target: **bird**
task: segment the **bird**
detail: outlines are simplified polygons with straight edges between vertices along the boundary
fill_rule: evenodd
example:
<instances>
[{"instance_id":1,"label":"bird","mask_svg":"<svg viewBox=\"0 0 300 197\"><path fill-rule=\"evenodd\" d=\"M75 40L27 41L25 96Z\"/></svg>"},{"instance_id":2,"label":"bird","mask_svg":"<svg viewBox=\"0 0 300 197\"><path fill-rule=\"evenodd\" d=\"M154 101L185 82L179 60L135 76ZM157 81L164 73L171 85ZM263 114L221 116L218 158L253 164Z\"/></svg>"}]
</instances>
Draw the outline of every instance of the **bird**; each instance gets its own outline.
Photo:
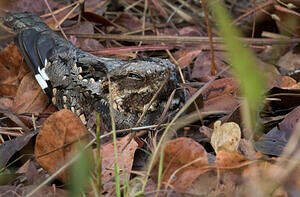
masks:
<instances>
[{"instance_id":1,"label":"bird","mask_svg":"<svg viewBox=\"0 0 300 197\"><path fill-rule=\"evenodd\" d=\"M181 105L184 99L184 92L180 89L175 65L166 59L151 57L141 60L123 60L111 58L99 57L81 50L49 28L38 15L28 12L21 13L10 13L1 19L3 24L17 33L14 41L38 83L44 92L51 100L54 106L60 109L69 109L78 116L85 125L90 121L97 111L100 115L107 129L111 128L111 119L110 106L112 109L112 114L115 118L115 124L117 129L122 129L131 128L138 125L143 126L155 123L160 117L172 92L176 91L169 106L169 111L174 111Z\"/></svg>"}]
</instances>

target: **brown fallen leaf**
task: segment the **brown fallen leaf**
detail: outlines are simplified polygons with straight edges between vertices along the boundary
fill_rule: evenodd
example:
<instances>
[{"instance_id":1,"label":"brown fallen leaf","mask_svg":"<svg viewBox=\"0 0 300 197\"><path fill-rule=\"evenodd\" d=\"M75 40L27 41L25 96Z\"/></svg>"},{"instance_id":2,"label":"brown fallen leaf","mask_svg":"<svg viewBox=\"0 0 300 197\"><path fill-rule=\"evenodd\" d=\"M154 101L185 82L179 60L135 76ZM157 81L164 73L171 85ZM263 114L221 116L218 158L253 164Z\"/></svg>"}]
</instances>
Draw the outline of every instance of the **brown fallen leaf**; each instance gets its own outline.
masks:
<instances>
[{"instance_id":1,"label":"brown fallen leaf","mask_svg":"<svg viewBox=\"0 0 300 197\"><path fill-rule=\"evenodd\" d=\"M214 171L209 171L207 172L206 172L200 176L194 181L193 185L186 190L186 193L197 194L197 196L235 196L238 190L237 189L237 185L239 185L239 175L231 171L227 171L226 173L218 173Z\"/></svg>"},{"instance_id":2,"label":"brown fallen leaf","mask_svg":"<svg viewBox=\"0 0 300 197\"><path fill-rule=\"evenodd\" d=\"M271 192L273 196L279 196L277 197L288 196L283 194L286 192L283 187L279 187L278 182L281 176L281 175L285 173L285 167L277 165L267 161L263 161L261 162L257 162L256 165L250 165L243 169L241 176L243 183L241 186L242 195L243 194L250 196L256 195L258 190L261 196L270 196ZM298 181L299 173L295 169L293 173L289 178L288 182ZM297 178L293 177L295 173ZM295 182L292 184L296 186ZM292 185L286 185L289 187ZM284 195L277 195L282 194ZM284 185L284 183L281 184Z\"/></svg>"},{"instance_id":3,"label":"brown fallen leaf","mask_svg":"<svg viewBox=\"0 0 300 197\"><path fill-rule=\"evenodd\" d=\"M203 146L198 143L190 138L182 137L170 141L166 143L164 150L164 156L162 176L162 183L167 184L166 187L171 185L179 191L183 192L192 185L193 181L200 175L205 172L208 165L207 154ZM158 162L152 170L152 177L154 181L157 181Z\"/></svg>"},{"instance_id":4,"label":"brown fallen leaf","mask_svg":"<svg viewBox=\"0 0 300 197\"><path fill-rule=\"evenodd\" d=\"M300 82L298 82L298 83L287 88L285 87L283 88L290 89L300 89Z\"/></svg>"},{"instance_id":5,"label":"brown fallen leaf","mask_svg":"<svg viewBox=\"0 0 300 197\"><path fill-rule=\"evenodd\" d=\"M0 96L4 96L13 97L16 95L18 87L17 85L4 84L0 84Z\"/></svg>"},{"instance_id":6,"label":"brown fallen leaf","mask_svg":"<svg viewBox=\"0 0 300 197\"><path fill-rule=\"evenodd\" d=\"M0 52L0 84L14 85L18 85L21 79L24 77L25 73L29 72L29 69L24 62L22 57L18 49L14 43L12 43L9 45L1 51ZM26 69L25 70L20 68L24 67Z\"/></svg>"},{"instance_id":7,"label":"brown fallen leaf","mask_svg":"<svg viewBox=\"0 0 300 197\"><path fill-rule=\"evenodd\" d=\"M236 98L230 94L226 94L224 95L212 98L203 102L203 111L207 112L208 111L219 111L232 112L239 106L239 102L237 98Z\"/></svg>"},{"instance_id":8,"label":"brown fallen leaf","mask_svg":"<svg viewBox=\"0 0 300 197\"><path fill-rule=\"evenodd\" d=\"M299 29L300 23L299 18L300 14L299 13L299 9L298 10L298 12L295 10L289 8L280 4L276 4L275 6L274 4L275 9L274 14L280 19L278 20L273 20L276 22L279 32L283 35L287 35L291 36L298 37L300 36ZM296 7L297 3L299 6L299 1L296 1L294 2L290 0L287 0L285 2L285 4L288 4L289 1L291 1L296 8L299 8L297 5Z\"/></svg>"},{"instance_id":9,"label":"brown fallen leaf","mask_svg":"<svg viewBox=\"0 0 300 197\"><path fill-rule=\"evenodd\" d=\"M185 48L180 50L175 53L175 58L177 58L177 63L178 61L179 65L182 69L190 65L195 58L200 54L202 50L201 46L197 46L199 47L188 48L190 49L185 49Z\"/></svg>"},{"instance_id":10,"label":"brown fallen leaf","mask_svg":"<svg viewBox=\"0 0 300 197\"><path fill-rule=\"evenodd\" d=\"M218 154L213 166L210 169L210 170L202 174L195 179L193 183L185 192L191 193L195 193L199 195L208 196L233 196L237 193L240 194L239 189L240 185L242 184L241 179L241 174L243 169L253 162L248 160L242 155L236 151L227 152L222 150Z\"/></svg>"},{"instance_id":11,"label":"brown fallen leaf","mask_svg":"<svg viewBox=\"0 0 300 197\"><path fill-rule=\"evenodd\" d=\"M5 108L10 109L13 105L13 98L0 97L0 105L4 107Z\"/></svg>"},{"instance_id":12,"label":"brown fallen leaf","mask_svg":"<svg viewBox=\"0 0 300 197\"><path fill-rule=\"evenodd\" d=\"M238 168L241 166L243 166L243 163L248 161L246 157L241 154L237 151L232 151L220 150L216 156L216 161L215 159L214 165L218 168Z\"/></svg>"},{"instance_id":13,"label":"brown fallen leaf","mask_svg":"<svg viewBox=\"0 0 300 197\"><path fill-rule=\"evenodd\" d=\"M209 142L211 137L212 136L213 130L213 129L210 128L205 126L201 126L199 129L199 132L203 134L208 138L209 138Z\"/></svg>"},{"instance_id":14,"label":"brown fallen leaf","mask_svg":"<svg viewBox=\"0 0 300 197\"><path fill-rule=\"evenodd\" d=\"M74 38L72 43L77 47L83 50L88 51L92 51L99 50L103 49L103 47L97 40L89 38L77 38L72 36L72 38ZM94 34L94 26L92 23L88 22L82 22L78 25L77 25L75 29L71 29L66 31L66 33L71 34L78 34L82 33L89 34Z\"/></svg>"},{"instance_id":15,"label":"brown fallen leaf","mask_svg":"<svg viewBox=\"0 0 300 197\"><path fill-rule=\"evenodd\" d=\"M234 96L238 94L238 85L235 79L231 78L224 78L213 81L203 92L203 96L204 100L208 100L216 97L225 95L227 94L234 95Z\"/></svg>"},{"instance_id":16,"label":"brown fallen leaf","mask_svg":"<svg viewBox=\"0 0 300 197\"><path fill-rule=\"evenodd\" d=\"M21 151L24 146L26 146L33 136L34 137L37 133L36 131L32 131L34 132L27 133L21 136L15 138L11 140L8 140L1 144L0 147L0 156L1 160L0 164L0 168L4 168L5 167L7 163L16 152Z\"/></svg>"},{"instance_id":17,"label":"brown fallen leaf","mask_svg":"<svg viewBox=\"0 0 300 197\"><path fill-rule=\"evenodd\" d=\"M0 190L1 196L7 196L12 197L21 196L25 196L31 192L31 191L37 187L36 185L32 185L24 186L19 185L17 186L0 186ZM44 186L40 189L34 194L33 193L32 197L49 196L54 196L65 197L70 196L69 192L60 188L57 187L53 186Z\"/></svg>"},{"instance_id":18,"label":"brown fallen leaf","mask_svg":"<svg viewBox=\"0 0 300 197\"><path fill-rule=\"evenodd\" d=\"M209 52L201 52L195 61L194 66L192 72L192 78L198 80L198 81L207 82L215 76L212 76L211 73L211 57ZM226 67L226 65L223 60L224 60L222 53L218 52L216 52L215 55L215 61L217 73L225 69ZM225 72L220 76L222 77L226 77L230 76L229 72Z\"/></svg>"},{"instance_id":19,"label":"brown fallen leaf","mask_svg":"<svg viewBox=\"0 0 300 197\"><path fill-rule=\"evenodd\" d=\"M13 101L17 93L18 87L23 76L30 71L24 62L22 57L14 43L11 43L11 44L7 46L2 50L0 52L0 104L5 107L9 109L10 109L14 106Z\"/></svg>"},{"instance_id":20,"label":"brown fallen leaf","mask_svg":"<svg viewBox=\"0 0 300 197\"><path fill-rule=\"evenodd\" d=\"M27 73L24 78L23 78L19 87L15 98L14 99L14 104L11 110L15 113L39 113L45 110L49 102L49 101L48 97L44 94L41 88L34 78L33 77L32 73Z\"/></svg>"},{"instance_id":21,"label":"brown fallen leaf","mask_svg":"<svg viewBox=\"0 0 300 197\"><path fill-rule=\"evenodd\" d=\"M254 145L252 141L248 139L242 138L240 141L238 150L239 150L240 153L244 155L247 159L253 160L258 159L262 157L262 154L260 152L256 152L255 147L254 149Z\"/></svg>"},{"instance_id":22,"label":"brown fallen leaf","mask_svg":"<svg viewBox=\"0 0 300 197\"><path fill-rule=\"evenodd\" d=\"M297 83L298 82L294 79L288 76L284 76L278 75L272 80L271 87L271 88L273 87L284 88L288 89Z\"/></svg>"},{"instance_id":23,"label":"brown fallen leaf","mask_svg":"<svg viewBox=\"0 0 300 197\"><path fill-rule=\"evenodd\" d=\"M133 31L141 27L142 25L141 21L135 16L127 12L122 12L114 21L114 23L122 26L131 31ZM120 31L120 28L119 29Z\"/></svg>"},{"instance_id":24,"label":"brown fallen leaf","mask_svg":"<svg viewBox=\"0 0 300 197\"><path fill-rule=\"evenodd\" d=\"M85 127L77 116L68 110L62 110L52 114L44 123L41 130L37 136L36 141L34 153L35 153L35 157L39 164L47 171L51 174L55 172L67 162L68 162L73 155L78 151L79 145L84 146L87 142L87 132ZM69 171L64 171L56 177L63 182L68 182L69 178Z\"/></svg>"},{"instance_id":25,"label":"brown fallen leaf","mask_svg":"<svg viewBox=\"0 0 300 197\"><path fill-rule=\"evenodd\" d=\"M10 11L16 12L20 12L29 11L29 12L41 14L42 13L47 13L47 4L44 3L39 1L29 0L23 0L21 1L15 1L11 4ZM49 3L50 7L54 10L58 8L59 8L58 3L54 1L49 1ZM61 5L60 7L62 7Z\"/></svg>"},{"instance_id":26,"label":"brown fallen leaf","mask_svg":"<svg viewBox=\"0 0 300 197\"><path fill-rule=\"evenodd\" d=\"M138 144L133 140L127 145L130 135L127 135L127 136L117 139L118 163L120 171L120 177L121 183L123 183L124 179L123 180L125 173L128 181L129 179L129 174L131 170L133 162L134 156L134 154L138 146ZM106 144L101 147L102 167L102 179L103 187L105 191L112 187L116 186L115 185L114 181L112 181L114 177L114 166L116 159L115 161L114 152L114 147L113 142ZM94 158L96 158L96 156L97 152L95 148L94 153ZM127 147L124 149L125 145Z\"/></svg>"},{"instance_id":27,"label":"brown fallen leaf","mask_svg":"<svg viewBox=\"0 0 300 197\"><path fill-rule=\"evenodd\" d=\"M203 32L196 27L194 26L188 26L186 27L180 28L179 31L179 35L182 36L203 36Z\"/></svg>"},{"instance_id":28,"label":"brown fallen leaf","mask_svg":"<svg viewBox=\"0 0 300 197\"><path fill-rule=\"evenodd\" d=\"M280 58L277 63L278 67L279 65L279 70L282 75L288 75L300 69L300 62L299 53L300 52L296 53L296 48L295 51L291 50L282 56Z\"/></svg>"},{"instance_id":29,"label":"brown fallen leaf","mask_svg":"<svg viewBox=\"0 0 300 197\"><path fill-rule=\"evenodd\" d=\"M29 185L37 185L47 178L47 173L46 175L45 171L41 171L37 170L41 167L38 164L38 163L31 159L30 159L20 167L17 171L17 173L24 174L24 175L26 178L26 183Z\"/></svg>"},{"instance_id":30,"label":"brown fallen leaf","mask_svg":"<svg viewBox=\"0 0 300 197\"><path fill-rule=\"evenodd\" d=\"M300 104L300 89L285 89L274 87L268 91L267 96L269 98L271 98L265 105L263 109L262 109L260 113L260 117L264 118L266 117L270 117L270 114L277 116L289 113L291 110L299 106Z\"/></svg>"}]
</instances>

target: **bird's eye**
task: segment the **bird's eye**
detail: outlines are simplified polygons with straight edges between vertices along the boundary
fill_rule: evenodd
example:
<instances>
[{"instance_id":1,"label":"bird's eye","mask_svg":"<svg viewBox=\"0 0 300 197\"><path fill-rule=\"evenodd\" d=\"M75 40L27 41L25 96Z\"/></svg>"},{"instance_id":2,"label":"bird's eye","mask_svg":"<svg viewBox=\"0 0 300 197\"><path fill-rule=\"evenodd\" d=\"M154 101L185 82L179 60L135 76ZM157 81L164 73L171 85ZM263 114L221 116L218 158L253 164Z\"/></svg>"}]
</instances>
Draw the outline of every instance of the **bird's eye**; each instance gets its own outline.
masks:
<instances>
[{"instance_id":1,"label":"bird's eye","mask_svg":"<svg viewBox=\"0 0 300 197\"><path fill-rule=\"evenodd\" d=\"M142 80L142 77L138 75L133 73L129 73L128 75L128 79L129 78L136 80Z\"/></svg>"}]
</instances>

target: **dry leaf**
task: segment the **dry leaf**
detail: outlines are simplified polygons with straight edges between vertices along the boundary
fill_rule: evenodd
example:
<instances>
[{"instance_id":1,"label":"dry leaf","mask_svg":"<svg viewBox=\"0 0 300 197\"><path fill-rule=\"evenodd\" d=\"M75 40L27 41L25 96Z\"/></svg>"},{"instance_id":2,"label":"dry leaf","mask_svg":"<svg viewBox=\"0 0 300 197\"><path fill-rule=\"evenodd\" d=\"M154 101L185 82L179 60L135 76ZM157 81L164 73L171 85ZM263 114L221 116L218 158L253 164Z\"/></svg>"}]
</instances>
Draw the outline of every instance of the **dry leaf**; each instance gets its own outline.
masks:
<instances>
[{"instance_id":1,"label":"dry leaf","mask_svg":"<svg viewBox=\"0 0 300 197\"><path fill-rule=\"evenodd\" d=\"M197 27L193 26L189 26L181 28L179 30L179 35L182 36L203 36L203 32L200 31Z\"/></svg>"},{"instance_id":2,"label":"dry leaf","mask_svg":"<svg viewBox=\"0 0 300 197\"><path fill-rule=\"evenodd\" d=\"M78 38L74 36L71 36L71 38L74 38L72 44L74 44L74 45L82 50L87 51L92 51L99 50L103 49L103 47L97 40L89 38ZM94 34L94 27L92 23L88 22L82 22L78 25L77 25L75 29L71 29L66 31L66 33L73 34L78 34L82 33L89 34Z\"/></svg>"},{"instance_id":3,"label":"dry leaf","mask_svg":"<svg viewBox=\"0 0 300 197\"><path fill-rule=\"evenodd\" d=\"M283 75L289 75L291 73L296 71L300 69L300 59L299 54L295 53L294 54L292 50L285 54L286 55L281 56L277 64L279 67L280 73Z\"/></svg>"},{"instance_id":4,"label":"dry leaf","mask_svg":"<svg viewBox=\"0 0 300 197\"><path fill-rule=\"evenodd\" d=\"M8 140L1 144L0 149L0 157L1 159L0 164L0 168L4 168L9 160L11 159L11 157L19 151L21 151L28 143L31 139L33 137L38 133L36 131L32 131L34 132L27 133L21 136L19 136L11 140Z\"/></svg>"},{"instance_id":5,"label":"dry leaf","mask_svg":"<svg viewBox=\"0 0 300 197\"><path fill-rule=\"evenodd\" d=\"M299 89L300 89L300 82L298 82L298 83L290 87L286 88L287 89L296 89L294 90ZM285 87L284 86L284 88L285 88Z\"/></svg>"},{"instance_id":6,"label":"dry leaf","mask_svg":"<svg viewBox=\"0 0 300 197\"><path fill-rule=\"evenodd\" d=\"M223 123L225 124L221 125L221 121L216 121L214 124L214 131L211 138L211 143L217 155L220 150L223 150L232 151L237 150L237 149L239 145L239 142L241 138L241 131L239 125L233 122Z\"/></svg>"},{"instance_id":7,"label":"dry leaf","mask_svg":"<svg viewBox=\"0 0 300 197\"><path fill-rule=\"evenodd\" d=\"M242 190L244 194L247 194L247 196L252 196L256 194L258 193L255 191L259 191L261 195L259 196L269 196L272 191L273 194L275 188L274 186L285 172L285 171L284 167L280 167L279 165L273 164L270 162L262 161L264 162L257 162L256 165L250 165L245 168L244 169L241 175L241 177L243 180ZM300 174L296 173L297 177L295 180L297 180ZM290 177L288 178L291 180L294 178ZM271 196L275 196L274 194Z\"/></svg>"},{"instance_id":8,"label":"dry leaf","mask_svg":"<svg viewBox=\"0 0 300 197\"><path fill-rule=\"evenodd\" d=\"M122 26L128 29L129 30L133 31L141 27L142 25L141 21L135 16L134 16L128 12L122 12L114 21L114 23Z\"/></svg>"},{"instance_id":9,"label":"dry leaf","mask_svg":"<svg viewBox=\"0 0 300 197\"><path fill-rule=\"evenodd\" d=\"M12 110L13 112L18 113L39 113L43 111L45 109L49 102L48 96L44 94L41 88L34 78L33 77L32 73L28 73L22 80L17 92L16 96L14 100L14 104Z\"/></svg>"},{"instance_id":10,"label":"dry leaf","mask_svg":"<svg viewBox=\"0 0 300 197\"><path fill-rule=\"evenodd\" d=\"M236 151L227 152L222 150L217 155L217 157L214 163L214 168L211 168L211 170L204 173L197 177L197 178L189 188L184 192L189 193L193 193L198 195L209 196L233 196L238 190L238 188L241 183L240 175L243 169L242 166L247 166L248 162L245 157Z\"/></svg>"},{"instance_id":11,"label":"dry leaf","mask_svg":"<svg viewBox=\"0 0 300 197\"><path fill-rule=\"evenodd\" d=\"M202 49L201 47L197 47L197 48L184 49L180 50L175 53L175 57L177 57L177 61L182 69L190 65L195 58L201 53Z\"/></svg>"},{"instance_id":12,"label":"dry leaf","mask_svg":"<svg viewBox=\"0 0 300 197\"><path fill-rule=\"evenodd\" d=\"M16 95L18 87L16 85L4 84L0 84L0 96L5 96L12 97Z\"/></svg>"},{"instance_id":13,"label":"dry leaf","mask_svg":"<svg viewBox=\"0 0 300 197\"><path fill-rule=\"evenodd\" d=\"M273 20L276 22L279 32L283 35L287 35L291 36L298 37L300 36L299 29L300 24L299 15L300 17L299 11L299 7L297 6L297 9L293 10L286 7L286 4L289 2L293 3L294 6L298 5L299 5L299 1L295 0L290 0L286 1L285 2L283 7L281 4L274 4L275 9L276 7L274 14L281 20ZM297 10L298 8L298 12Z\"/></svg>"},{"instance_id":14,"label":"dry leaf","mask_svg":"<svg viewBox=\"0 0 300 197\"><path fill-rule=\"evenodd\" d=\"M237 95L238 89L238 85L236 81L232 78L224 78L213 81L203 92L203 96L204 100L209 100L216 97L226 95L224 94Z\"/></svg>"},{"instance_id":15,"label":"dry leaf","mask_svg":"<svg viewBox=\"0 0 300 197\"><path fill-rule=\"evenodd\" d=\"M234 168L239 168L241 165L242 167L243 162L247 161L246 157L241 154L237 151L236 150L232 151L220 150L216 156L216 159L214 163L218 168L223 168L227 167Z\"/></svg>"},{"instance_id":16,"label":"dry leaf","mask_svg":"<svg viewBox=\"0 0 300 197\"><path fill-rule=\"evenodd\" d=\"M37 187L36 185L32 185L22 186L21 184L17 186L0 186L0 190L1 196L12 197L17 197L25 196L28 194ZM57 187L56 188L54 184L53 186L44 186L42 187L36 192L32 195L30 196L35 197L39 197L43 196L48 197L53 196L66 197L70 196L70 192L67 191Z\"/></svg>"},{"instance_id":17,"label":"dry leaf","mask_svg":"<svg viewBox=\"0 0 300 197\"><path fill-rule=\"evenodd\" d=\"M19 51L15 44L11 42L11 44L1 51L0 52L0 84L18 85L20 79L22 79L24 75L25 72L26 74L29 70L25 65L23 58L19 52ZM19 69L23 67L26 67L26 71L21 74L23 75L20 75L21 69Z\"/></svg>"},{"instance_id":18,"label":"dry leaf","mask_svg":"<svg viewBox=\"0 0 300 197\"><path fill-rule=\"evenodd\" d=\"M138 145L133 139L128 145L128 141L130 138L131 137L128 135L122 138L118 139L117 138L118 164L121 171L120 178L122 184L123 176L124 178L124 173L127 174L127 178L129 179L128 175L132 167L133 162L134 154L138 146ZM115 162L114 153L114 147L113 142L106 144L101 147L102 167L102 182L104 185L104 190L108 190L110 186L114 186L114 182L112 183L111 181L114 177L114 166ZM94 150L94 155L95 159L97 154L96 150ZM126 146L124 150L122 149Z\"/></svg>"},{"instance_id":19,"label":"dry leaf","mask_svg":"<svg viewBox=\"0 0 300 197\"><path fill-rule=\"evenodd\" d=\"M278 75L273 79L271 80L272 84L271 82L271 88L274 87L284 88L288 89L296 84L297 82L296 80L288 76L284 76Z\"/></svg>"},{"instance_id":20,"label":"dry leaf","mask_svg":"<svg viewBox=\"0 0 300 197\"><path fill-rule=\"evenodd\" d=\"M35 149L35 156L38 162L44 169L50 173L54 173L62 166L78 151L79 145L84 146L87 142L87 138L83 138L87 135L86 129L78 117L69 110L61 110L51 115L44 123L41 130L37 136L36 140ZM69 177L69 173L64 170L57 178L64 182L67 182Z\"/></svg>"},{"instance_id":21,"label":"dry leaf","mask_svg":"<svg viewBox=\"0 0 300 197\"><path fill-rule=\"evenodd\" d=\"M190 138L182 137L170 141L166 143L164 150L163 172L162 175L162 182L166 184L168 182L180 192L184 192L188 187L192 185L193 181L201 174L205 172L204 167L208 166L207 154L203 146L198 143ZM152 171L154 181L157 181L158 164L156 164Z\"/></svg>"},{"instance_id":22,"label":"dry leaf","mask_svg":"<svg viewBox=\"0 0 300 197\"><path fill-rule=\"evenodd\" d=\"M259 159L262 156L260 152L256 152L254 146L253 142L250 140L243 138L240 140L239 147L239 151L247 158L251 160Z\"/></svg>"},{"instance_id":23,"label":"dry leaf","mask_svg":"<svg viewBox=\"0 0 300 197\"><path fill-rule=\"evenodd\" d=\"M13 99L12 98L0 97L0 105L7 109L10 109L13 105Z\"/></svg>"},{"instance_id":24,"label":"dry leaf","mask_svg":"<svg viewBox=\"0 0 300 197\"><path fill-rule=\"evenodd\" d=\"M34 160L30 159L20 167L17 171L17 173L24 174L26 178L27 181L25 182L29 185L37 185L41 183L41 181L45 180L47 175L44 172L46 171L40 171L38 170L40 167Z\"/></svg>"},{"instance_id":25,"label":"dry leaf","mask_svg":"<svg viewBox=\"0 0 300 197\"><path fill-rule=\"evenodd\" d=\"M214 164L213 168L209 168L212 170L207 171L199 176L194 180L192 184L185 192L188 193L193 193L198 195L209 196L223 196L222 194L226 194L225 196L234 196L234 193L238 191L238 188L241 183L240 175L242 171L244 166L246 167L249 162L245 157L236 151L227 152L222 150L218 154Z\"/></svg>"},{"instance_id":26,"label":"dry leaf","mask_svg":"<svg viewBox=\"0 0 300 197\"><path fill-rule=\"evenodd\" d=\"M207 82L215 76L212 76L211 73L211 57L209 52L201 52L197 57L197 58L195 61L194 66L192 72L192 78L198 80L198 81ZM226 65L223 60L224 58L222 54L223 53L217 52L213 55L215 55L215 61L217 73L219 73L220 72L226 68ZM229 76L231 75L229 73L225 71L220 77L224 77Z\"/></svg>"},{"instance_id":27,"label":"dry leaf","mask_svg":"<svg viewBox=\"0 0 300 197\"><path fill-rule=\"evenodd\" d=\"M233 96L229 94L226 94L224 95L212 98L203 102L204 106L203 107L203 111L207 112L208 111L220 111L231 112L235 110L239 105L239 101Z\"/></svg>"},{"instance_id":28,"label":"dry leaf","mask_svg":"<svg viewBox=\"0 0 300 197\"><path fill-rule=\"evenodd\" d=\"M29 72L29 69L15 44L11 43L11 44L1 51L0 52L0 96L2 96L0 103L8 108L12 108L13 112L18 113L28 113L42 112L48 103L48 97L44 94L39 86L33 77Z\"/></svg>"}]
</instances>

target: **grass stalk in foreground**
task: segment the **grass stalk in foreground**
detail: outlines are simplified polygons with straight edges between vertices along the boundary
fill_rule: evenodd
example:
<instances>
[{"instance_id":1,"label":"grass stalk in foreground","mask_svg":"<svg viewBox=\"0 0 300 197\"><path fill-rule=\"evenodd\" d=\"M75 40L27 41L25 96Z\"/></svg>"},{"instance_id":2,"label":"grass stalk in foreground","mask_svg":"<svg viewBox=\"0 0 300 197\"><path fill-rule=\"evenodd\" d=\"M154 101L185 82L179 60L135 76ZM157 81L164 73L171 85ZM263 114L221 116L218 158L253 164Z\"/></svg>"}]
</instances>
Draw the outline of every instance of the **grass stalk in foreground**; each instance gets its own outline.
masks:
<instances>
[{"instance_id":1,"label":"grass stalk in foreground","mask_svg":"<svg viewBox=\"0 0 300 197\"><path fill-rule=\"evenodd\" d=\"M69 195L76 197L80 197L84 191L86 185L87 185L90 175L89 170L90 172L91 166L89 162L93 161L89 158L88 152L84 151L80 154L80 158L74 163L72 167L71 184L72 184L71 189L71 194Z\"/></svg>"},{"instance_id":2,"label":"grass stalk in foreground","mask_svg":"<svg viewBox=\"0 0 300 197\"><path fill-rule=\"evenodd\" d=\"M108 76L109 82L109 93L110 97L109 101L110 103L109 110L110 108L110 113L113 136L114 154L115 161L116 161L114 165L115 177L115 178L116 196L119 197L121 196L120 179L119 166L117 160L118 162L118 156L117 143L116 128L115 123L115 119L112 107L113 105L112 97L111 92L111 86L110 79Z\"/></svg>"},{"instance_id":3,"label":"grass stalk in foreground","mask_svg":"<svg viewBox=\"0 0 300 197\"><path fill-rule=\"evenodd\" d=\"M157 191L158 191L160 190L162 178L163 164L164 157L164 153L162 150L160 157L159 163L158 180L157 180L158 182L157 187ZM159 196L159 192L157 192L156 195L157 196Z\"/></svg>"},{"instance_id":4,"label":"grass stalk in foreground","mask_svg":"<svg viewBox=\"0 0 300 197\"><path fill-rule=\"evenodd\" d=\"M239 83L242 94L245 98L248 106L248 110L249 116L244 115L243 118L245 123L248 130L253 131L253 129L256 125L256 116L258 108L262 101L265 87L265 81L261 72L258 66L257 68L258 63L254 55L248 49L244 47L244 43L237 38L242 36L241 35L237 28L231 24L231 20L229 15L222 4L214 1L214 3L210 2L210 7L211 7L218 25L221 37L223 37L225 45L226 45L228 58L233 69L236 78ZM245 119L249 117L248 120Z\"/></svg>"},{"instance_id":5,"label":"grass stalk in foreground","mask_svg":"<svg viewBox=\"0 0 300 197\"><path fill-rule=\"evenodd\" d=\"M96 145L97 151L96 162L97 178L97 186L99 193L101 193L102 181L101 182L102 166L102 161L100 145L100 118L99 113L96 113L97 126L96 133Z\"/></svg>"}]
</instances>

